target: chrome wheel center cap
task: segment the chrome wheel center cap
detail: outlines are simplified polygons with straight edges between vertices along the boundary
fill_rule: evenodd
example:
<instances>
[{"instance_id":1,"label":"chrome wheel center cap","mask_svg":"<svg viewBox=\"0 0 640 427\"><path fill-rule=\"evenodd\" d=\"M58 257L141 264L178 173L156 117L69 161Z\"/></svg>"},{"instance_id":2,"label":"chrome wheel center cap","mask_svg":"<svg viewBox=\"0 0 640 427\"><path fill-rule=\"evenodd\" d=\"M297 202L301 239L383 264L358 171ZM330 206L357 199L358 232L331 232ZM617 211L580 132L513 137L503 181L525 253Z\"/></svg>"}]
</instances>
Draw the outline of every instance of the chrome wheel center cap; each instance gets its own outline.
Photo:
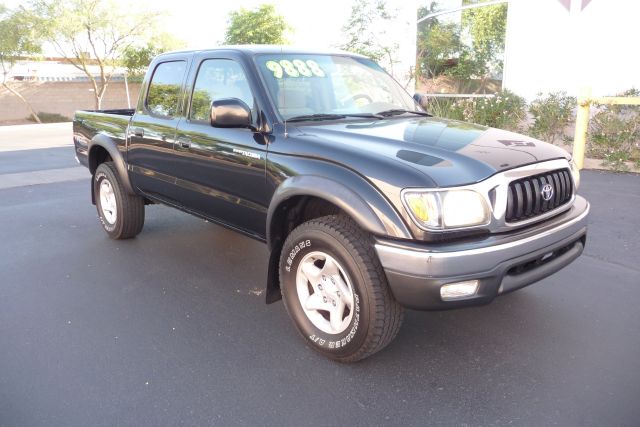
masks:
<instances>
[{"instance_id":1,"label":"chrome wheel center cap","mask_svg":"<svg viewBox=\"0 0 640 427\"><path fill-rule=\"evenodd\" d=\"M299 264L296 279L297 294L304 312L313 325L322 331L331 334L338 334L344 332L350 324L354 310L354 301L353 288L345 271L339 263L331 256L323 252L316 251L306 255Z\"/></svg>"}]
</instances>

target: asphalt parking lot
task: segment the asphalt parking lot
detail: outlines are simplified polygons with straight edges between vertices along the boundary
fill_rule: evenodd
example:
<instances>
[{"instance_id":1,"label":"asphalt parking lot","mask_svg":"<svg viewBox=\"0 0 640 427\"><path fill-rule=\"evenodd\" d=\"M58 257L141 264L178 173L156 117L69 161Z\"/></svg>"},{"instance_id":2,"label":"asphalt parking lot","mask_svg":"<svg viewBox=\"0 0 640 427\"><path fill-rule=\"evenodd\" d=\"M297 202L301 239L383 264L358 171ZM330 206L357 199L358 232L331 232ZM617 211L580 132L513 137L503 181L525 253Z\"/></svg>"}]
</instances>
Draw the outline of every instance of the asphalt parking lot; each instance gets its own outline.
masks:
<instances>
[{"instance_id":1,"label":"asphalt parking lot","mask_svg":"<svg viewBox=\"0 0 640 427\"><path fill-rule=\"evenodd\" d=\"M400 335L386 350L358 364L342 365L326 360L306 347L288 319L282 304L264 305L267 251L265 245L164 206L148 206L145 229L135 240L113 241L102 231L90 200L89 181L76 166L70 146L14 151L6 134L0 138L0 201L0 426L116 425L417 425L440 424L493 425L638 425L640 407L640 175L584 171L581 192L593 203L586 254L561 272L519 292L501 297L488 306L448 312L408 312ZM37 185L21 185L23 179L37 180Z\"/></svg>"}]
</instances>

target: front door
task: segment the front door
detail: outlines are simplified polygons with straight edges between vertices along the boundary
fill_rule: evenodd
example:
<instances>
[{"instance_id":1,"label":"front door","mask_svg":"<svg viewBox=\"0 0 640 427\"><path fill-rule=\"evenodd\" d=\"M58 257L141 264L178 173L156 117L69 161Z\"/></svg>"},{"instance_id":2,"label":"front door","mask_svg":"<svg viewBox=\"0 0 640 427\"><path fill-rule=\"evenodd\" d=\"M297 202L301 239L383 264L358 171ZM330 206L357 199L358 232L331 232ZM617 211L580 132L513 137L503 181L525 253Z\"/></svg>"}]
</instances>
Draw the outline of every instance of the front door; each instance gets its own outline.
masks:
<instances>
[{"instance_id":1,"label":"front door","mask_svg":"<svg viewBox=\"0 0 640 427\"><path fill-rule=\"evenodd\" d=\"M253 117L257 115L254 93L241 62L228 58L200 57L194 64L193 90L186 116L178 125L175 158L173 166L176 174L177 186L183 188L181 204L191 210L260 238L264 239L267 209L270 198L267 194L265 176L266 146L262 135L249 129L239 128L213 128L210 123L210 103L216 99L236 98L246 103L252 110Z\"/></svg>"}]
</instances>

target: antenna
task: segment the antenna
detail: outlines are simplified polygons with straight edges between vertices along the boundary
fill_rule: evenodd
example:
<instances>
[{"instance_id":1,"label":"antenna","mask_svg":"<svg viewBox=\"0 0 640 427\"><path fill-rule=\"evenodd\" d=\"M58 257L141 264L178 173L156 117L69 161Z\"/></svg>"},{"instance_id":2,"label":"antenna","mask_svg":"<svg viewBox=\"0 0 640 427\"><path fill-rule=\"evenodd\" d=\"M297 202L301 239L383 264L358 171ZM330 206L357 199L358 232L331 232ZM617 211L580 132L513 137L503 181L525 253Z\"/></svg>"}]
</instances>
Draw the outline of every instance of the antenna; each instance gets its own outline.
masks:
<instances>
[{"instance_id":1,"label":"antenna","mask_svg":"<svg viewBox=\"0 0 640 427\"><path fill-rule=\"evenodd\" d=\"M286 82L286 77L283 72L282 87L282 93L283 109L286 108L286 90L285 86ZM284 120L284 137L286 138L288 137L287 126L287 120L285 115ZM281 43L280 48L281 54L281 58L282 60L283 52L283 46Z\"/></svg>"}]
</instances>

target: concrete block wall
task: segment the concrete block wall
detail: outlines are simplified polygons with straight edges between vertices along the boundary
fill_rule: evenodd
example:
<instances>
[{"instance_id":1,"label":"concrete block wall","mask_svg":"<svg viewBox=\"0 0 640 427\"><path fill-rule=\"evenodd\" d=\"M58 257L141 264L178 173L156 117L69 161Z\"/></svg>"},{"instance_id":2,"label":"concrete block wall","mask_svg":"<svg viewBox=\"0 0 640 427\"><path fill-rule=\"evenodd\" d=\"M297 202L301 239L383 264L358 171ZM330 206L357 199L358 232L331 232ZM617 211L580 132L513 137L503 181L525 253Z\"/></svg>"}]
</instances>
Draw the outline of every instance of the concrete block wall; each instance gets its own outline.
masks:
<instances>
[{"instance_id":1,"label":"concrete block wall","mask_svg":"<svg viewBox=\"0 0 640 427\"><path fill-rule=\"evenodd\" d=\"M10 84L15 88L29 101L37 112L56 113L71 118L75 110L84 109L95 109L91 83L87 82L78 82L70 81L48 82L16 82ZM29 111L23 102L3 87L0 87L0 121L12 121L24 119L29 116ZM112 82L108 87L102 102L102 109L119 108L127 108L127 100L124 82ZM132 105L135 109L140 87L140 83L130 83L129 88Z\"/></svg>"}]
</instances>

